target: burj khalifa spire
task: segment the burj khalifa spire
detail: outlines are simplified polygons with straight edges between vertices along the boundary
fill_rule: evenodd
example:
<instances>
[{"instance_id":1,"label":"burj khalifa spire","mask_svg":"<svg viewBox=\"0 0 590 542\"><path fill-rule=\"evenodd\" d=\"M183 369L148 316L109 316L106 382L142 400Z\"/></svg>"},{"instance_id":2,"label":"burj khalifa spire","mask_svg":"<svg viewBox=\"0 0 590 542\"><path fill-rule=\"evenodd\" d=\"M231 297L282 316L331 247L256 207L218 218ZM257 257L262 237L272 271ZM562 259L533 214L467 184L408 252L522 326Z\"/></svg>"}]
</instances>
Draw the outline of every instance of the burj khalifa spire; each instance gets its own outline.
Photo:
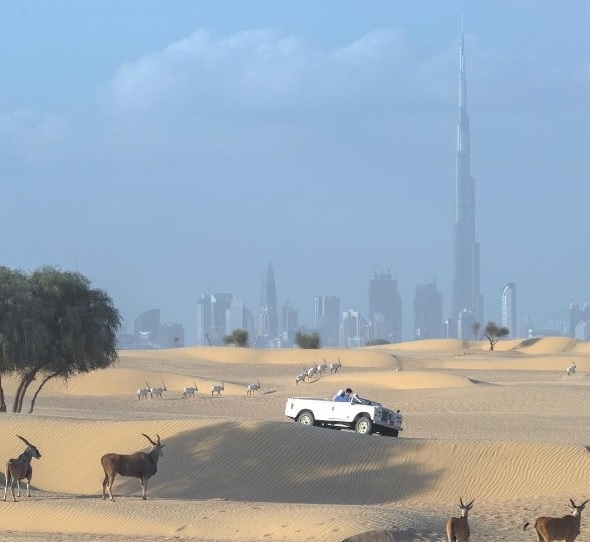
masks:
<instances>
[{"instance_id":1,"label":"burj khalifa spire","mask_svg":"<svg viewBox=\"0 0 590 542\"><path fill-rule=\"evenodd\" d=\"M475 181L470 172L470 148L469 117L467 111L467 89L465 73L464 35L462 30L459 57L459 117L457 128L455 171L455 202L453 261L453 284L452 317L456 322L461 316L483 324L483 298L480 292L480 247L475 238ZM461 338L467 338L464 330Z\"/></svg>"}]
</instances>

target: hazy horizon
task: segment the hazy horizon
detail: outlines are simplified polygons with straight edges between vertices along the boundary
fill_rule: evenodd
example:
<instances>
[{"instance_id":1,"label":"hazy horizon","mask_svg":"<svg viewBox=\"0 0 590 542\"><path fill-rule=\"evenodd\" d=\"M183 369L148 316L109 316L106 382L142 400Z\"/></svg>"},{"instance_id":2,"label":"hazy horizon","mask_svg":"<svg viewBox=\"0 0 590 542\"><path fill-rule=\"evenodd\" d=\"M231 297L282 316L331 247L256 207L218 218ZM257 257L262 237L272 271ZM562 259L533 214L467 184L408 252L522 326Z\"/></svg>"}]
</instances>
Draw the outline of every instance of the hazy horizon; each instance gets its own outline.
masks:
<instances>
[{"instance_id":1,"label":"hazy horizon","mask_svg":"<svg viewBox=\"0 0 590 542\"><path fill-rule=\"evenodd\" d=\"M9 1L0 6L4 78L0 127L5 204L1 214L3 266L29 270L48 264L78 270L111 295L129 324L143 311L160 307L163 321L183 323L188 344L195 343L196 301L205 292L231 292L257 314L262 276L269 262L274 266L279 308L289 299L303 324L312 325L315 295L339 295L342 310L354 308L367 315L369 281L374 272L390 270L403 299L403 341L412 340L414 290L417 284L434 278L443 295L445 315L450 311L455 140L458 111L458 61L462 14L464 21L468 111L471 134L471 171L476 183L476 236L481 246L481 280L486 320L499 321L502 283L516 282L518 320L529 314L538 326L544 319L590 300L584 232L589 231L588 201L590 60L585 48L590 5L579 0L564 3L523 0L482 1L475 8L463 1L407 3L373 2L368 6L349 1L261 1L175 2L142 1L86 3L38 0L25 3Z\"/></svg>"}]
</instances>

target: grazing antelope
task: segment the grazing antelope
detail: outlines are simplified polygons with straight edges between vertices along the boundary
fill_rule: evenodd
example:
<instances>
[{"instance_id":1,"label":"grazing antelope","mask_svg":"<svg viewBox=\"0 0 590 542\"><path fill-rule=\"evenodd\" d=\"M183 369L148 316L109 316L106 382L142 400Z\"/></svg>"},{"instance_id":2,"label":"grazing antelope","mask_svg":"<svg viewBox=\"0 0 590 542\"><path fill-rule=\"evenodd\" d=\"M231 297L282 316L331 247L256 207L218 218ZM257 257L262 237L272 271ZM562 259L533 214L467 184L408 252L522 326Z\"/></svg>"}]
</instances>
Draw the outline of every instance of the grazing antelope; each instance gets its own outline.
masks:
<instances>
[{"instance_id":1,"label":"grazing antelope","mask_svg":"<svg viewBox=\"0 0 590 542\"><path fill-rule=\"evenodd\" d=\"M162 381L163 387L158 387L150 388L150 392L152 399L154 396L157 397L162 398L162 393L167 390L165 384L162 379Z\"/></svg>"},{"instance_id":2,"label":"grazing antelope","mask_svg":"<svg viewBox=\"0 0 590 542\"><path fill-rule=\"evenodd\" d=\"M248 385L247 388L247 395L253 394L254 391L257 391L259 393L260 386L259 379L257 379L257 383L255 384L253 383Z\"/></svg>"},{"instance_id":3,"label":"grazing antelope","mask_svg":"<svg viewBox=\"0 0 590 542\"><path fill-rule=\"evenodd\" d=\"M571 376L575 374L577 366L576 365L575 361L574 361L572 366L569 366L566 370L568 376Z\"/></svg>"},{"instance_id":4,"label":"grazing antelope","mask_svg":"<svg viewBox=\"0 0 590 542\"><path fill-rule=\"evenodd\" d=\"M337 373L340 367L341 369L342 365L339 358L338 359L337 361L330 364L330 372L333 373Z\"/></svg>"},{"instance_id":5,"label":"grazing antelope","mask_svg":"<svg viewBox=\"0 0 590 542\"><path fill-rule=\"evenodd\" d=\"M590 499L583 502L578 506L571 498L570 500L572 511L571 515L567 515L560 518L542 516L536 519L534 526L538 537L538 542L547 542L560 541L573 542L580 533L581 521L581 513ZM523 530L527 530L528 522L523 525Z\"/></svg>"},{"instance_id":6,"label":"grazing antelope","mask_svg":"<svg viewBox=\"0 0 590 542\"><path fill-rule=\"evenodd\" d=\"M27 485L27 496L31 498L30 487L30 483L32 476L32 468L31 464L32 458L40 459L41 455L38 449L21 436L17 435L27 446L22 454L17 458L9 459L6 465L5 478L5 484L4 501L6 501L8 487L10 486L13 498L16 503L16 499L14 489L15 482L17 486L17 494L20 499L20 480L26 479Z\"/></svg>"},{"instance_id":7,"label":"grazing antelope","mask_svg":"<svg viewBox=\"0 0 590 542\"><path fill-rule=\"evenodd\" d=\"M102 483L102 498L106 500L106 489L108 489L110 500L114 501L112 490L113 483L117 474L122 476L139 478L142 486L142 499L146 500L146 493L148 480L157 472L157 465L159 457L163 456L162 448L166 445L161 444L159 435L156 434L157 442L155 442L148 436L142 433L142 435L148 439L152 446L149 452L139 452L129 455L110 453L103 455L101 459L101 463L105 473L105 477Z\"/></svg>"},{"instance_id":8,"label":"grazing antelope","mask_svg":"<svg viewBox=\"0 0 590 542\"><path fill-rule=\"evenodd\" d=\"M302 373L296 376L296 383L297 385L299 381L305 382L305 380L307 377L308 376L307 373Z\"/></svg>"},{"instance_id":9,"label":"grazing antelope","mask_svg":"<svg viewBox=\"0 0 590 542\"><path fill-rule=\"evenodd\" d=\"M185 398L189 396L194 397L194 392L199 390L198 389L197 384L198 383L194 382L194 386L186 387L184 388L183 393L183 397Z\"/></svg>"},{"instance_id":10,"label":"grazing antelope","mask_svg":"<svg viewBox=\"0 0 590 542\"><path fill-rule=\"evenodd\" d=\"M462 503L462 498L460 498L461 517L451 517L446 524L446 531L448 539L448 542L468 542L470 538L470 530L468 522L468 513L471 509L474 501L474 499L466 505Z\"/></svg>"},{"instance_id":11,"label":"grazing antelope","mask_svg":"<svg viewBox=\"0 0 590 542\"><path fill-rule=\"evenodd\" d=\"M221 385L213 385L211 389L211 394L213 397L213 395L216 391L218 395L221 395L221 391L224 391L224 382L222 381Z\"/></svg>"},{"instance_id":12,"label":"grazing antelope","mask_svg":"<svg viewBox=\"0 0 590 542\"><path fill-rule=\"evenodd\" d=\"M321 375L325 374L327 367L328 367L325 358L324 361L319 364L318 363L317 370L318 374Z\"/></svg>"},{"instance_id":13,"label":"grazing antelope","mask_svg":"<svg viewBox=\"0 0 590 542\"><path fill-rule=\"evenodd\" d=\"M146 381L146 388L139 388L137 391L138 399L140 400L143 398L147 400L147 394L150 393L150 387L148 383Z\"/></svg>"}]
</instances>

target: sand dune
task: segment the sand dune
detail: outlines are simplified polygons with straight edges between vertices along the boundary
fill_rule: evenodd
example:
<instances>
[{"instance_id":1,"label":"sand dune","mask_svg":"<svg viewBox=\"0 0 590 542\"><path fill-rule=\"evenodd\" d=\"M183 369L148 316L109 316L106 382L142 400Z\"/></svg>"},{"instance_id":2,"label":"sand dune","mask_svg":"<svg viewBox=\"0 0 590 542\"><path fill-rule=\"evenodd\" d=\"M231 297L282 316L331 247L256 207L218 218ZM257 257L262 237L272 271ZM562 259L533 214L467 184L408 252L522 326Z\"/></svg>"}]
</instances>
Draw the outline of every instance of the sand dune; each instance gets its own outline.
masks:
<instances>
[{"instance_id":1,"label":"sand dune","mask_svg":"<svg viewBox=\"0 0 590 542\"><path fill-rule=\"evenodd\" d=\"M474 540L512 539L525 522L541 514L565 515L570 497L580 501L590 497L586 492L590 471L588 412L590 356L582 342L550 338L517 344L490 352L479 342L466 348L462 341L428 341L355 350L271 351L231 348L201 348L122 352L118 366L62 382L49 382L38 399L34 414L4 414L1 451L5 458L17 456L25 446L15 435L22 435L39 447L43 458L33 461L33 498L3 503L2 526L12 540L62 539L99 540L103 534L114 540L170 539L237 542L254 540L378 542L388 540L444 541L444 523L451 514L458 514L458 498L477 498L471 517ZM298 426L283 415L285 400L291 395L330 397L338 388L350 385L360 393L404 412L406 429L399 438L364 437L352 432ZM147 502L142 500L139 480L117 478L114 503L100 499L102 473L100 458L105 452L129 453L150 448L142 433L160 436L166 445L155 476L149 481ZM324 359L342 361L342 370L295 385L295 373ZM168 388L161 399L137 400L136 389L146 381L158 383L163 380ZM17 382L13 376L2 380L9 404ZM181 388L196 381L199 389L194 398L182 398ZM245 384L260 379L261 393L246 396ZM574 358L579 370L574 377L565 376L565 368ZM223 381L226 387L220 396L211 396L210 386Z\"/></svg>"}]
</instances>

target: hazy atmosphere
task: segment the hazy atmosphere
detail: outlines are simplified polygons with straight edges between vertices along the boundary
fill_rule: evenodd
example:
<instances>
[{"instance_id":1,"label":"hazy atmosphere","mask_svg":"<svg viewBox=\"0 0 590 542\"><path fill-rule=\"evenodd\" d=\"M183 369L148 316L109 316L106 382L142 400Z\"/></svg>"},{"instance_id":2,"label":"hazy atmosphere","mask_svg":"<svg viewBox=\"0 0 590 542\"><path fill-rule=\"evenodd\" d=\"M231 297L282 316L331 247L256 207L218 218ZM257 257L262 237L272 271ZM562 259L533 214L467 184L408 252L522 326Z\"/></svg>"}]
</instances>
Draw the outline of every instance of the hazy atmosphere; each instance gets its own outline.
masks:
<instances>
[{"instance_id":1,"label":"hazy atmosphere","mask_svg":"<svg viewBox=\"0 0 590 542\"><path fill-rule=\"evenodd\" d=\"M501 284L514 281L518 289L518 314L539 322L567 309L568 304L590 302L586 235L590 229L589 197L590 55L588 48L589 3L528 0L467 2L240 1L3 1L0 7L0 43L3 84L0 88L0 166L3 172L3 209L0 215L2 265L29 271L45 264L82 272L98 287L108 291L128 323L144 310L160 307L163 320L183 323L188 346L195 341L196 299L206 291L231 292L255 312L259 309L261 276L272 261L280 306L288 299L299 312L299 323L312 325L314 295L338 295L343 309L367 310L368 282L375 271L390 269L403 298L404 340L411 340L415 285L434 278L444 297L445 314L450 310L454 168L461 19L464 25L468 109L471 129L471 172L476 182L476 236L481 245L481 279L486 319L500 319Z\"/></svg>"}]
</instances>

